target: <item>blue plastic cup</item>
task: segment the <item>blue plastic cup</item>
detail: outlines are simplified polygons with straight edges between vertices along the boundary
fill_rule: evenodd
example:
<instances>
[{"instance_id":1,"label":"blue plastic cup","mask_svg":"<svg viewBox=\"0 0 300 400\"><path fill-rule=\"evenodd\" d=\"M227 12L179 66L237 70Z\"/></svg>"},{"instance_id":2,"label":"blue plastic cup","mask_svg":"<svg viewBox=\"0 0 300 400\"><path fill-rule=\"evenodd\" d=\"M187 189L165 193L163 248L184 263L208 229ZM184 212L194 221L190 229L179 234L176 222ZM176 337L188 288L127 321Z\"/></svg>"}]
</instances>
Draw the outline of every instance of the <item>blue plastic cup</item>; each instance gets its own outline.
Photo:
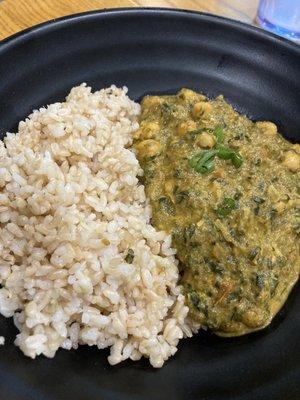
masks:
<instances>
[{"instance_id":1,"label":"blue plastic cup","mask_svg":"<svg viewBox=\"0 0 300 400\"><path fill-rule=\"evenodd\" d=\"M300 43L300 0L261 0L259 6L257 17L257 21L260 26L264 28L277 34Z\"/></svg>"}]
</instances>

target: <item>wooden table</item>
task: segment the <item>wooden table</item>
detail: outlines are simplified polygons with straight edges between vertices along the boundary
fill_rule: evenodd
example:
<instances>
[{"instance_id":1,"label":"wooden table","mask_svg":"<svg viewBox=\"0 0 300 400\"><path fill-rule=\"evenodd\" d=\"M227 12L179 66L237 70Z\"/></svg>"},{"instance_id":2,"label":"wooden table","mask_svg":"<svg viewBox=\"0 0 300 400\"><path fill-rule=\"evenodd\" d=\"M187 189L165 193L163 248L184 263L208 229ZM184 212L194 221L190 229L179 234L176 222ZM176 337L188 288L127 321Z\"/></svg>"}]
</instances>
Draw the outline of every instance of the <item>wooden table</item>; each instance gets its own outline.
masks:
<instances>
[{"instance_id":1,"label":"wooden table","mask_svg":"<svg viewBox=\"0 0 300 400\"><path fill-rule=\"evenodd\" d=\"M153 6L192 9L216 14L240 20L249 23L253 23L259 0L161 0L156 0L152 1L146 0L4 0L0 2L0 40L19 31L42 22L70 14L86 11L106 8L123 7L138 7L142 6L147 7Z\"/></svg>"}]
</instances>

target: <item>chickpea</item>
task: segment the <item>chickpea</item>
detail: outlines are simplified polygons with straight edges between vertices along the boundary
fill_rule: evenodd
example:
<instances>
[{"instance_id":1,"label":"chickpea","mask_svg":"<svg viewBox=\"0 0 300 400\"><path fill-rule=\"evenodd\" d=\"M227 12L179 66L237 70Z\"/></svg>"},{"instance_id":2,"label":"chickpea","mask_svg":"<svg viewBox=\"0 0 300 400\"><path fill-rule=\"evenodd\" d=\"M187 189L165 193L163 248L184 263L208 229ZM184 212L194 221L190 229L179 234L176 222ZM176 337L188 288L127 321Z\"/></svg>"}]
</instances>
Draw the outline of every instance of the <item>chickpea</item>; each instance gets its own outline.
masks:
<instances>
[{"instance_id":1,"label":"chickpea","mask_svg":"<svg viewBox=\"0 0 300 400\"><path fill-rule=\"evenodd\" d=\"M150 108L159 105L161 102L161 98L158 96L147 96L145 97L144 98L142 104L145 108Z\"/></svg>"},{"instance_id":2,"label":"chickpea","mask_svg":"<svg viewBox=\"0 0 300 400\"><path fill-rule=\"evenodd\" d=\"M281 196L281 192L276 189L274 185L273 186L272 184L268 186L267 192L269 197L271 201L275 203L280 201Z\"/></svg>"},{"instance_id":3,"label":"chickpea","mask_svg":"<svg viewBox=\"0 0 300 400\"><path fill-rule=\"evenodd\" d=\"M215 201L219 201L221 198L222 194L222 190L219 183L215 181L211 183L210 182L209 189L211 194L214 200ZM214 177L216 176L214 173Z\"/></svg>"},{"instance_id":4,"label":"chickpea","mask_svg":"<svg viewBox=\"0 0 300 400\"><path fill-rule=\"evenodd\" d=\"M283 165L287 167L290 171L295 172L299 171L300 169L300 155L293 151L287 151L285 154L283 162Z\"/></svg>"},{"instance_id":5,"label":"chickpea","mask_svg":"<svg viewBox=\"0 0 300 400\"><path fill-rule=\"evenodd\" d=\"M274 208L275 208L278 213L281 214L286 208L286 204L282 201L280 201L276 203Z\"/></svg>"},{"instance_id":6,"label":"chickpea","mask_svg":"<svg viewBox=\"0 0 300 400\"><path fill-rule=\"evenodd\" d=\"M149 123L145 123L141 128L141 135L140 135L142 139L150 139L152 138L159 132L160 128L159 124L156 122L147 122Z\"/></svg>"},{"instance_id":7,"label":"chickpea","mask_svg":"<svg viewBox=\"0 0 300 400\"><path fill-rule=\"evenodd\" d=\"M184 88L178 92L178 96L184 99L185 100L192 101L201 100L205 100L206 98L205 96L197 93L192 90Z\"/></svg>"},{"instance_id":8,"label":"chickpea","mask_svg":"<svg viewBox=\"0 0 300 400\"><path fill-rule=\"evenodd\" d=\"M260 310L256 309L250 309L246 311L245 311L242 317L242 322L246 325L251 328L257 328L263 325L265 321L264 315L263 314Z\"/></svg>"},{"instance_id":9,"label":"chickpea","mask_svg":"<svg viewBox=\"0 0 300 400\"><path fill-rule=\"evenodd\" d=\"M134 132L133 133L133 138L135 139L139 139L142 133L141 129L139 129Z\"/></svg>"},{"instance_id":10,"label":"chickpea","mask_svg":"<svg viewBox=\"0 0 300 400\"><path fill-rule=\"evenodd\" d=\"M197 126L195 122L191 120L188 120L188 121L180 123L177 128L177 133L181 136L182 136L189 132L196 130Z\"/></svg>"},{"instance_id":11,"label":"chickpea","mask_svg":"<svg viewBox=\"0 0 300 400\"><path fill-rule=\"evenodd\" d=\"M194 104L192 112L194 118L199 118L205 116L207 116L212 110L212 106L210 103L201 101Z\"/></svg>"},{"instance_id":12,"label":"chickpea","mask_svg":"<svg viewBox=\"0 0 300 400\"><path fill-rule=\"evenodd\" d=\"M164 185L164 190L166 195L171 199L173 203L175 203L174 198L174 192L173 194L174 188L174 182L171 180L167 180Z\"/></svg>"},{"instance_id":13,"label":"chickpea","mask_svg":"<svg viewBox=\"0 0 300 400\"><path fill-rule=\"evenodd\" d=\"M199 145L204 148L211 148L214 146L216 142L215 138L211 135L207 133L204 133L200 134L196 141L196 144Z\"/></svg>"},{"instance_id":14,"label":"chickpea","mask_svg":"<svg viewBox=\"0 0 300 400\"><path fill-rule=\"evenodd\" d=\"M300 154L300 144L298 143L295 144L294 143L292 147L294 151L298 154Z\"/></svg>"},{"instance_id":15,"label":"chickpea","mask_svg":"<svg viewBox=\"0 0 300 400\"><path fill-rule=\"evenodd\" d=\"M277 127L274 123L267 121L260 121L256 123L256 125L264 134L269 136L273 136L277 134Z\"/></svg>"},{"instance_id":16,"label":"chickpea","mask_svg":"<svg viewBox=\"0 0 300 400\"><path fill-rule=\"evenodd\" d=\"M212 172L212 173L214 177L224 179L226 177L226 173L225 173L223 168L217 168L216 170Z\"/></svg>"},{"instance_id":17,"label":"chickpea","mask_svg":"<svg viewBox=\"0 0 300 400\"><path fill-rule=\"evenodd\" d=\"M145 140L136 145L136 148L138 152L139 156L144 157L152 157L158 155L161 151L162 145L157 141L150 139L146 139L148 140Z\"/></svg>"},{"instance_id":18,"label":"chickpea","mask_svg":"<svg viewBox=\"0 0 300 400\"><path fill-rule=\"evenodd\" d=\"M168 195L173 193L173 181L171 180L167 180L165 183L164 187L165 189L166 194L168 194Z\"/></svg>"},{"instance_id":19,"label":"chickpea","mask_svg":"<svg viewBox=\"0 0 300 400\"><path fill-rule=\"evenodd\" d=\"M219 244L215 244L212 250L212 255L218 260L222 262L226 256L226 252L222 246Z\"/></svg>"},{"instance_id":20,"label":"chickpea","mask_svg":"<svg viewBox=\"0 0 300 400\"><path fill-rule=\"evenodd\" d=\"M204 220L198 220L198 222L196 224L199 230L200 229L202 228L204 224Z\"/></svg>"}]
</instances>

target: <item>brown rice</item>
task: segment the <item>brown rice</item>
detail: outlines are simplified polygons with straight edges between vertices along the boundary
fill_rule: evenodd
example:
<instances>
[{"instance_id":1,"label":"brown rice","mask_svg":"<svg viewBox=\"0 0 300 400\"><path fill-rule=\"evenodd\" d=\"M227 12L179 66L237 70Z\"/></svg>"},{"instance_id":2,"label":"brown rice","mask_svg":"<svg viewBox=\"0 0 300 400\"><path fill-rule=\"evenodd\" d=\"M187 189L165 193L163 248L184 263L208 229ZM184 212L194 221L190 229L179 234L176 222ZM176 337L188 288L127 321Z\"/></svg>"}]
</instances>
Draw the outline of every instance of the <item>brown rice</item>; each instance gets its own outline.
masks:
<instances>
[{"instance_id":1,"label":"brown rice","mask_svg":"<svg viewBox=\"0 0 300 400\"><path fill-rule=\"evenodd\" d=\"M154 367L161 367L166 359L176 352L179 339L185 336L191 336L194 329L187 321L188 311L178 285L178 270L170 237L163 232L157 232L150 224L151 210L146 200L144 187L137 181L142 172L134 153L128 147L131 143L131 133L137 129L140 106L127 97L127 89L110 88L92 93L90 88L83 84L72 89L65 102L53 104L35 111L24 121L20 122L17 134L7 133L3 144L0 140L0 284L0 313L6 317L12 317L20 332L14 342L28 356L33 358L41 354L52 358L60 347L66 349L77 348L79 344L96 345L100 349L110 346L109 363L115 364L128 358L137 360L146 355Z\"/></svg>"}]
</instances>

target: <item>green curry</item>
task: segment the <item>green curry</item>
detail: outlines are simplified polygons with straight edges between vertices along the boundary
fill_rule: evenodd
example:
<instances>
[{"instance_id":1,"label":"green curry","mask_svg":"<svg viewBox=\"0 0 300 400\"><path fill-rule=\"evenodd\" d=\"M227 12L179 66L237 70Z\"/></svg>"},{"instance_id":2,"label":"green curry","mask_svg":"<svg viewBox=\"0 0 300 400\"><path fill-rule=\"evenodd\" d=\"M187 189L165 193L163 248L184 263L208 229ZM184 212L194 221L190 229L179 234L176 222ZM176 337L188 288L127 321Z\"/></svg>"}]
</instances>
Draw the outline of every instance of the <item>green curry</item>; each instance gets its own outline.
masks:
<instances>
[{"instance_id":1,"label":"green curry","mask_svg":"<svg viewBox=\"0 0 300 400\"><path fill-rule=\"evenodd\" d=\"M265 327L281 307L298 278L300 266L299 249L300 213L300 145L289 143L278 134L276 126L270 122L253 123L244 116L240 115L220 96L210 102L205 96L183 88L176 96L148 96L143 99L139 131L136 132L134 145L144 172L144 181L147 195L150 199L153 213L152 222L157 229L164 230L172 235L173 245L176 249L182 274L182 282L191 317L221 336L236 336Z\"/></svg>"}]
</instances>

